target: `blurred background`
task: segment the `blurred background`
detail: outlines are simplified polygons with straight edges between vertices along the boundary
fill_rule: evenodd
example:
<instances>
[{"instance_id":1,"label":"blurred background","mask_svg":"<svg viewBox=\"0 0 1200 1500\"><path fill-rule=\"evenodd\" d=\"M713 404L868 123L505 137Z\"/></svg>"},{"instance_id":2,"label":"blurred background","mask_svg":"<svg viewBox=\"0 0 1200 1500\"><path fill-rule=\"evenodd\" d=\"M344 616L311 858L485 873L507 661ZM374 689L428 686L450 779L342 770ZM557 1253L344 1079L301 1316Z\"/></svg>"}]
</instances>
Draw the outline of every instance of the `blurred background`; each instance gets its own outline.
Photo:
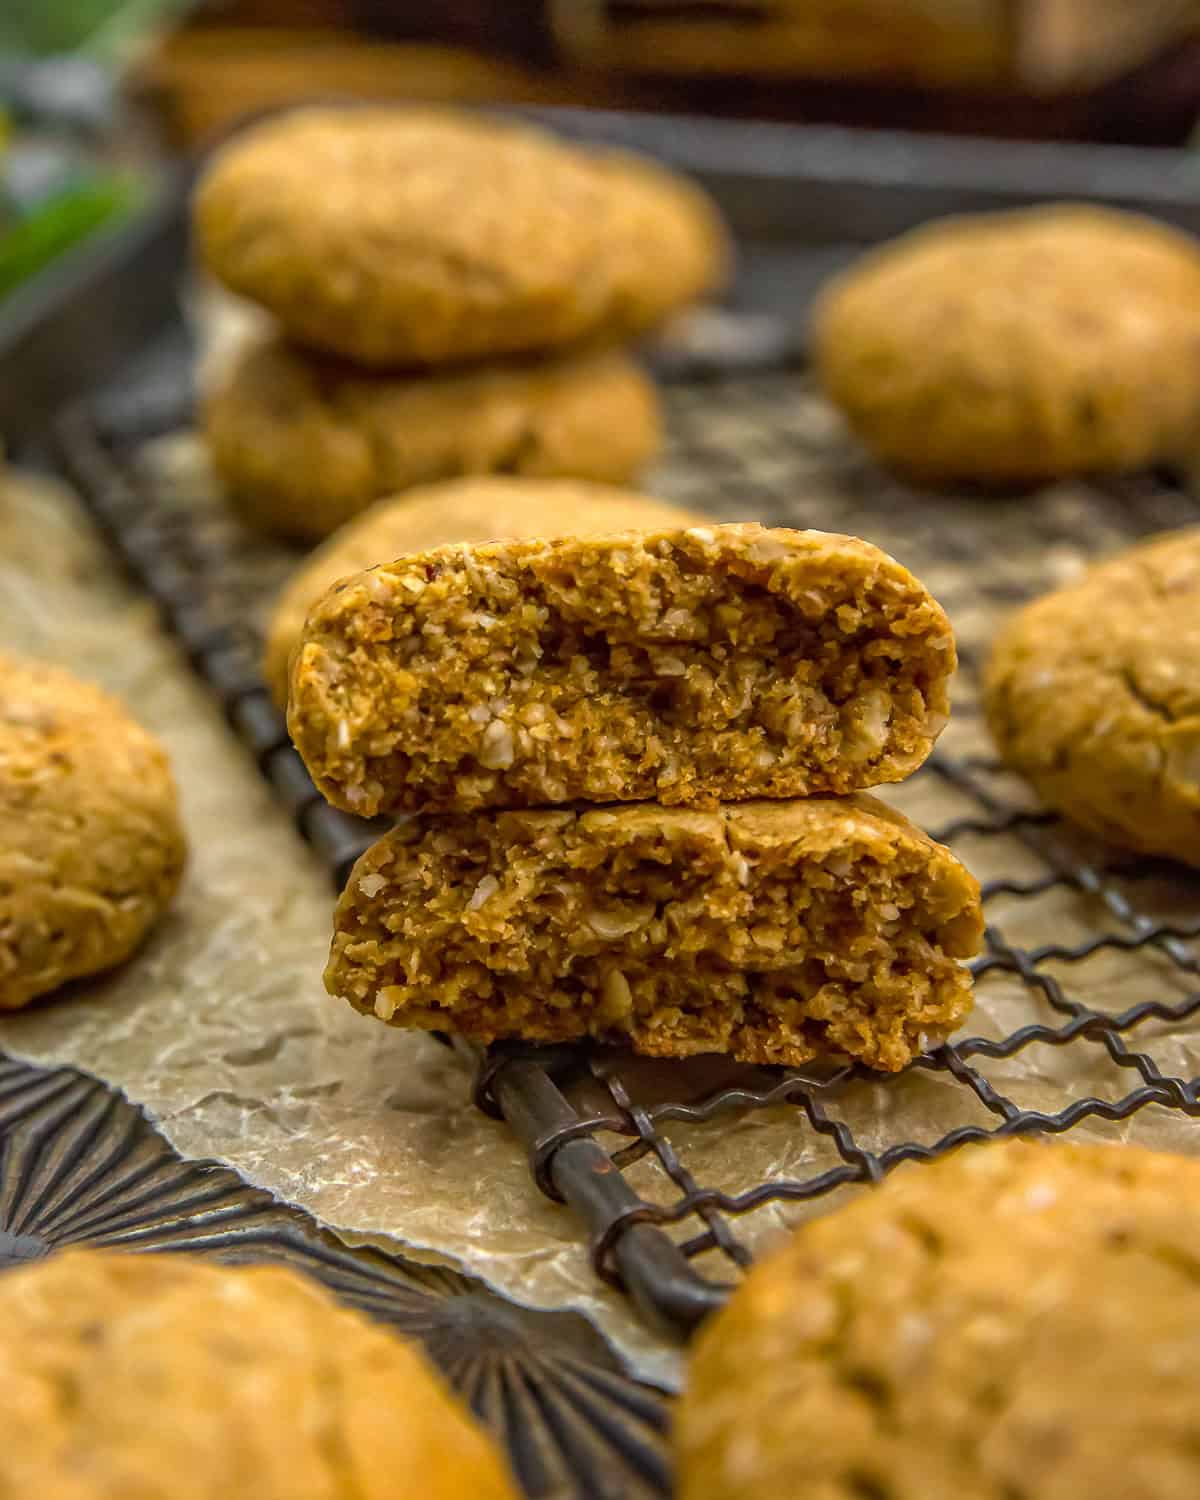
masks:
<instances>
[{"instance_id":1,"label":"blurred background","mask_svg":"<svg viewBox=\"0 0 1200 1500\"><path fill-rule=\"evenodd\" d=\"M192 158L244 117L310 97L435 100L464 104L562 105L999 137L1176 147L1191 145L1200 113L1200 0L347 0L5 0L0 7L0 305L64 251L143 210L164 164Z\"/></svg>"},{"instance_id":2,"label":"blurred background","mask_svg":"<svg viewBox=\"0 0 1200 1500\"><path fill-rule=\"evenodd\" d=\"M319 88L363 94L406 94L468 101L521 99L861 124L1116 140L1177 142L1188 134L1200 106L1200 7L1195 0L236 0L190 8L158 7L175 23L137 60L135 85L155 106L176 141L192 142L241 113ZM113 12L154 9L147 0ZM98 0L77 7L100 11Z\"/></svg>"}]
</instances>

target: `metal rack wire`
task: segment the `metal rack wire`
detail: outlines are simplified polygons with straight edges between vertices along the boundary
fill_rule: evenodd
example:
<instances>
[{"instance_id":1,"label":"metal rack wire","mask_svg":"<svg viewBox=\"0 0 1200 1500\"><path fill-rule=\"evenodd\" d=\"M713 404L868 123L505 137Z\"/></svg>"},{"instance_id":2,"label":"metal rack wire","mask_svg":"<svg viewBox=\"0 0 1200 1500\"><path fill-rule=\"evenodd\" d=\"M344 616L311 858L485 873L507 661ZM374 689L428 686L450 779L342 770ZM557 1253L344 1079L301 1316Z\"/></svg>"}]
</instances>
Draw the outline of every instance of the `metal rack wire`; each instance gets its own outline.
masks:
<instances>
[{"instance_id":1,"label":"metal rack wire","mask_svg":"<svg viewBox=\"0 0 1200 1500\"><path fill-rule=\"evenodd\" d=\"M1067 1131L1088 1120L1123 1120L1153 1105L1190 1117L1200 1114L1199 1078L1159 1066L1151 1026L1177 1027L1200 1015L1200 885L1186 873L1100 851L1030 801L993 760L979 724L976 675L995 613L1047 588L1084 557L1152 531L1200 520L1200 510L1189 494L1153 476L1002 500L914 494L873 468L792 373L681 382L668 388L671 448L653 489L717 515L855 532L896 552L928 580L955 620L963 663L951 729L931 761L901 791L958 809L930 831L981 870L987 919L986 952L972 965L978 988L1001 981L1014 989L1015 1023L955 1040L919 1058L905 1078L932 1076L956 1090L947 1128L928 1141L906 1135L901 1111L889 1116L882 1137L866 1139L843 1108L851 1093L881 1099L897 1082L853 1067L799 1070L744 1069L708 1085L682 1064L646 1098L625 1056L591 1048L498 1046L479 1061L479 1106L506 1120L528 1152L533 1176L544 1193L571 1206L588 1229L597 1273L624 1286L657 1325L684 1336L720 1302L754 1251L742 1226L768 1205L802 1204L985 1136ZM378 830L329 808L314 790L260 679L256 614L295 559L253 538L230 516L199 471L165 461L152 439L189 425L188 395L182 388L118 413L77 407L58 426L59 455L97 520L165 618L294 818L339 882ZM779 1106L792 1110L796 1126L833 1149L805 1174L723 1186L703 1182L672 1133ZM1066 1087L1036 1106L987 1071L1040 1045L1092 1062L1102 1054L1122 1085L1105 1096ZM1120 959L1115 1009L1087 977L1090 964ZM1051 939L1031 941L1025 931L1040 912ZM636 1172L652 1168L660 1187L650 1194Z\"/></svg>"}]
</instances>

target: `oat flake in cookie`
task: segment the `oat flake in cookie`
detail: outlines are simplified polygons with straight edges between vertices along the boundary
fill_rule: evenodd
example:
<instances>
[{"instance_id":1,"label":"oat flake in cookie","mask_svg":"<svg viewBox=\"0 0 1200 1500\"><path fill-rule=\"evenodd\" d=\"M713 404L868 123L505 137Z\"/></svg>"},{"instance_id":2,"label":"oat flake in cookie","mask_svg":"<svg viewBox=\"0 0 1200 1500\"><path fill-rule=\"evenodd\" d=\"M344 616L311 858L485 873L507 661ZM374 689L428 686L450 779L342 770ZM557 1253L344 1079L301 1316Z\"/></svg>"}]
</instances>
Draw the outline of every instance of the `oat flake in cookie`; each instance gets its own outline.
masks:
<instances>
[{"instance_id":1,"label":"oat flake in cookie","mask_svg":"<svg viewBox=\"0 0 1200 1500\"><path fill-rule=\"evenodd\" d=\"M547 1043L589 1037L669 1058L713 1051L756 1063L797 1065L823 1054L846 1055L891 1072L957 1028L971 1007L971 975L959 961L976 953L982 929L978 884L950 853L876 798L859 797L744 803L702 813L647 804L590 810L485 813L407 820L373 846L357 863L339 903L326 986L360 1010L396 1025L456 1031L483 1043L508 1036Z\"/></svg>"},{"instance_id":2,"label":"oat flake in cookie","mask_svg":"<svg viewBox=\"0 0 1200 1500\"><path fill-rule=\"evenodd\" d=\"M1200 528L1189 528L1139 545L1091 568L1078 582L1028 604L999 632L985 673L984 702L988 723L1004 761L1027 777L1047 804L1115 845L1146 854L1166 855L1200 867Z\"/></svg>"},{"instance_id":3,"label":"oat flake in cookie","mask_svg":"<svg viewBox=\"0 0 1200 1500\"><path fill-rule=\"evenodd\" d=\"M946 719L955 645L946 615L919 581L881 550L854 538L741 524L439 548L342 581L314 607L292 664L289 726L320 791L335 805L359 814L653 799L669 805L715 805L718 801L845 792L903 779L924 761Z\"/></svg>"},{"instance_id":4,"label":"oat flake in cookie","mask_svg":"<svg viewBox=\"0 0 1200 1500\"><path fill-rule=\"evenodd\" d=\"M186 852L176 790L165 751L113 698L59 668L0 655L0 1011L18 1008L74 979L107 969L130 957L174 896Z\"/></svg>"},{"instance_id":5,"label":"oat flake in cookie","mask_svg":"<svg viewBox=\"0 0 1200 1500\"><path fill-rule=\"evenodd\" d=\"M1116 1500L1193 1500L1200 1488L1197 1412L1200 1408L1200 1268L1200 1162L1132 1147L1011 1142L966 1147L933 1165L908 1165L840 1210L803 1226L783 1249L754 1266L730 1303L699 1332L674 1424L678 1500Z\"/></svg>"}]
</instances>

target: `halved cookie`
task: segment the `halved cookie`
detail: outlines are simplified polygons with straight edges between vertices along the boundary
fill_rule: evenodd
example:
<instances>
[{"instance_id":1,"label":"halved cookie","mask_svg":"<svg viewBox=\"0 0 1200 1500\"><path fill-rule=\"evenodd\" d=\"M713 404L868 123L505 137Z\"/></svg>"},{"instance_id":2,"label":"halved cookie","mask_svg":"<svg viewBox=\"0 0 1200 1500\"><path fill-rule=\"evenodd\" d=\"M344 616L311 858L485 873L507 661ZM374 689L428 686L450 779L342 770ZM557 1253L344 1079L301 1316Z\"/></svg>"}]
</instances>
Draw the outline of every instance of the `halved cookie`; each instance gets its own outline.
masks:
<instances>
[{"instance_id":1,"label":"halved cookie","mask_svg":"<svg viewBox=\"0 0 1200 1500\"><path fill-rule=\"evenodd\" d=\"M959 1026L971 1006L971 976L958 961L976 952L982 929L978 884L949 851L873 797L745 803L700 813L643 804L588 811L530 811L406 820L376 843L356 864L339 904L326 984L331 993L394 1025L455 1031L485 1043L507 1036L548 1043L585 1037L629 1044L645 1054L674 1057L715 1051L753 1062L797 1065L824 1053L850 1056L878 1069L896 1071Z\"/></svg>"},{"instance_id":2,"label":"halved cookie","mask_svg":"<svg viewBox=\"0 0 1200 1500\"><path fill-rule=\"evenodd\" d=\"M425 485L378 502L339 530L307 558L283 590L271 614L263 667L275 702L287 708L289 658L301 636L310 609L338 580L394 558L454 542L478 543L498 539L588 533L604 534L623 528L702 525L705 517L667 502L613 486L576 479L550 479L493 475L471 477Z\"/></svg>"},{"instance_id":3,"label":"halved cookie","mask_svg":"<svg viewBox=\"0 0 1200 1500\"><path fill-rule=\"evenodd\" d=\"M947 616L919 581L881 550L854 538L741 524L438 548L342 581L314 607L292 665L289 723L296 745L324 796L339 807L358 813L653 799L679 805L856 790L905 778L925 759L946 718L955 651Z\"/></svg>"}]
</instances>

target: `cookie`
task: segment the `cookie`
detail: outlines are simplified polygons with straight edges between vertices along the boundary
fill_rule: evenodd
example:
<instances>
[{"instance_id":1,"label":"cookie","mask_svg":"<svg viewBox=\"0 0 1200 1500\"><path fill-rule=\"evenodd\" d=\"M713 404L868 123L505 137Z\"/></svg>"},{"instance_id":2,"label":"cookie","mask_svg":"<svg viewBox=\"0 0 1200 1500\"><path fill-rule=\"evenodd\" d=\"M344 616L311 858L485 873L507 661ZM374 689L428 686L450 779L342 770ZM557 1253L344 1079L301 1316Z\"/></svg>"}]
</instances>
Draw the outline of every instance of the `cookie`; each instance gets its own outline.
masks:
<instances>
[{"instance_id":1,"label":"cookie","mask_svg":"<svg viewBox=\"0 0 1200 1500\"><path fill-rule=\"evenodd\" d=\"M1151 220L1097 208L1066 206L946 220L924 227L868 256L824 291L814 315L815 359L820 380L861 438L884 463L924 481L1031 484L1080 473L1135 469L1176 455L1200 419L1200 252L1192 238Z\"/></svg>"},{"instance_id":2,"label":"cookie","mask_svg":"<svg viewBox=\"0 0 1200 1500\"><path fill-rule=\"evenodd\" d=\"M968 1147L932 1166L907 1166L833 1215L805 1225L783 1249L753 1269L730 1302L699 1334L675 1424L679 1500L827 1500L889 1496L894 1500L1053 1500L1115 1494L1123 1500L1190 1500L1200 1484L1195 1418L1200 1399L1200 1278L1195 1247L1200 1228L1200 1163L1125 1146L1074 1146L1011 1142Z\"/></svg>"},{"instance_id":3,"label":"cookie","mask_svg":"<svg viewBox=\"0 0 1200 1500\"><path fill-rule=\"evenodd\" d=\"M627 356L617 353L565 354L544 359L421 376L371 374L303 353L276 339L250 348L205 403L205 429L213 464L241 516L256 529L304 541L320 540L380 498L416 484L462 475L494 473L548 477L571 476L616 483L628 479L653 457L661 437L659 405L652 383Z\"/></svg>"},{"instance_id":4,"label":"cookie","mask_svg":"<svg viewBox=\"0 0 1200 1500\"><path fill-rule=\"evenodd\" d=\"M419 488L379 503L342 529L306 561L283 591L271 615L263 668L274 700L286 709L288 690L288 663L311 606L338 580L377 564L453 542L483 542L491 540L702 524L704 517L664 501L586 481L486 478L456 480Z\"/></svg>"},{"instance_id":5,"label":"cookie","mask_svg":"<svg viewBox=\"0 0 1200 1500\"><path fill-rule=\"evenodd\" d=\"M338 807L358 813L645 800L687 805L854 790L904 778L925 759L947 716L947 680L956 660L946 615L916 578L877 548L853 538L743 524L443 547L343 580L314 607L292 664L289 722L293 738L322 794Z\"/></svg>"},{"instance_id":6,"label":"cookie","mask_svg":"<svg viewBox=\"0 0 1200 1500\"><path fill-rule=\"evenodd\" d=\"M958 961L977 952L982 927L978 884L950 853L875 798L863 797L744 803L699 813L644 803L593 810L490 813L404 820L357 862L339 902L325 987L360 1011L399 1026L453 1030L485 1044L506 1036L551 1043L588 1037L664 1058L720 1052L751 1063L798 1065L826 1053L852 1057L874 1068L895 1072L958 1027L971 1006L971 975Z\"/></svg>"},{"instance_id":7,"label":"cookie","mask_svg":"<svg viewBox=\"0 0 1200 1500\"><path fill-rule=\"evenodd\" d=\"M1161 536L1091 568L1080 580L1026 606L1003 628L994 643L984 678L984 704L988 723L1002 758L1030 781L1047 804L1113 844L1147 854L1167 855L1200 867L1200 527Z\"/></svg>"},{"instance_id":8,"label":"cookie","mask_svg":"<svg viewBox=\"0 0 1200 1500\"><path fill-rule=\"evenodd\" d=\"M126 960L139 946L169 904L178 884L186 853L176 791L165 750L113 698L56 667L0 655L0 1011L19 1008L70 980L103 971Z\"/></svg>"},{"instance_id":9,"label":"cookie","mask_svg":"<svg viewBox=\"0 0 1200 1500\"><path fill-rule=\"evenodd\" d=\"M499 1452L417 1351L337 1302L316 1284L283 1267L232 1268L178 1255L68 1251L0 1274L0 1494L62 1500L322 1500L351 1495L357 1500L516 1500L518 1493Z\"/></svg>"},{"instance_id":10,"label":"cookie","mask_svg":"<svg viewBox=\"0 0 1200 1500\"><path fill-rule=\"evenodd\" d=\"M500 118L421 108L300 109L243 132L216 156L199 187L195 204L196 239L203 262L226 286L267 308L295 340L369 366L429 365L551 348L594 338L622 340L721 286L726 274L727 246L716 210L698 187L644 159L567 144L533 127Z\"/></svg>"}]
</instances>

